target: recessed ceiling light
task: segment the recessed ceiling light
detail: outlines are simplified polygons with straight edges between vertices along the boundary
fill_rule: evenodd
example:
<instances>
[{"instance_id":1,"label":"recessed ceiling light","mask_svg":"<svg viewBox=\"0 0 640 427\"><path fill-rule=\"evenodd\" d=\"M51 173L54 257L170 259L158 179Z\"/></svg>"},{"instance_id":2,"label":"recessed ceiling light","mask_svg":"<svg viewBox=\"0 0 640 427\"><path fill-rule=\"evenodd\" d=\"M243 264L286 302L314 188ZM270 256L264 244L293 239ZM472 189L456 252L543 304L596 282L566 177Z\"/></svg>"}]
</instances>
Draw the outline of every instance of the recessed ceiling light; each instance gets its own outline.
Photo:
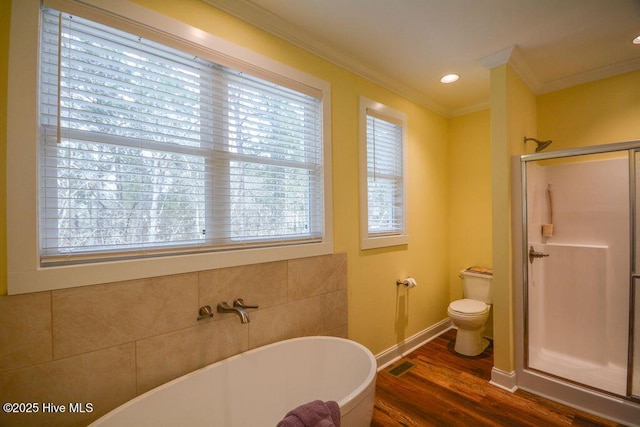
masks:
<instances>
[{"instance_id":1,"label":"recessed ceiling light","mask_svg":"<svg viewBox=\"0 0 640 427\"><path fill-rule=\"evenodd\" d=\"M638 36L634 38L633 41L634 44L640 44L640 36Z\"/></svg>"},{"instance_id":2,"label":"recessed ceiling light","mask_svg":"<svg viewBox=\"0 0 640 427\"><path fill-rule=\"evenodd\" d=\"M451 83L456 81L461 77L457 74L448 74L444 76L439 80L443 83Z\"/></svg>"}]
</instances>

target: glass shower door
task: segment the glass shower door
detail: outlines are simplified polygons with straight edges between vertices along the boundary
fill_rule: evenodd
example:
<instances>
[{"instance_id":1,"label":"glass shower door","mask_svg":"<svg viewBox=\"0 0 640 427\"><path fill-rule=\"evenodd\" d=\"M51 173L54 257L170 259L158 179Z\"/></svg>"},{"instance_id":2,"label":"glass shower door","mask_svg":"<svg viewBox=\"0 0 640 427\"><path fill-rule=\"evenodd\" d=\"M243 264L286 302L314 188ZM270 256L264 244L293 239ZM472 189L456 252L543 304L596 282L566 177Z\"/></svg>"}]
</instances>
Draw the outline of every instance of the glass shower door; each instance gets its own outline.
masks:
<instances>
[{"instance_id":1,"label":"glass shower door","mask_svg":"<svg viewBox=\"0 0 640 427\"><path fill-rule=\"evenodd\" d=\"M633 286L634 302L634 307L633 311L635 314L633 324L634 335L633 336L633 349L630 355L631 363L629 367L631 374L632 372L630 383L630 393L632 397L640 401L640 314L640 279L635 277ZM632 367L638 367L635 369Z\"/></svg>"},{"instance_id":2,"label":"glass shower door","mask_svg":"<svg viewBox=\"0 0 640 427\"><path fill-rule=\"evenodd\" d=\"M574 155L552 159L526 162L526 208L527 282L526 331L528 347L526 353L526 367L569 382L622 396L627 395L627 377L629 340L630 238L631 234L629 177L630 171L629 152L625 150L615 153Z\"/></svg>"},{"instance_id":3,"label":"glass shower door","mask_svg":"<svg viewBox=\"0 0 640 427\"><path fill-rule=\"evenodd\" d=\"M631 185L633 193L632 208L634 219L633 223L634 243L632 247L633 252L632 281L630 296L632 302L630 324L632 335L630 335L629 368L628 394L640 402L640 149L634 149L633 154L634 158L631 164L632 176Z\"/></svg>"}]
</instances>

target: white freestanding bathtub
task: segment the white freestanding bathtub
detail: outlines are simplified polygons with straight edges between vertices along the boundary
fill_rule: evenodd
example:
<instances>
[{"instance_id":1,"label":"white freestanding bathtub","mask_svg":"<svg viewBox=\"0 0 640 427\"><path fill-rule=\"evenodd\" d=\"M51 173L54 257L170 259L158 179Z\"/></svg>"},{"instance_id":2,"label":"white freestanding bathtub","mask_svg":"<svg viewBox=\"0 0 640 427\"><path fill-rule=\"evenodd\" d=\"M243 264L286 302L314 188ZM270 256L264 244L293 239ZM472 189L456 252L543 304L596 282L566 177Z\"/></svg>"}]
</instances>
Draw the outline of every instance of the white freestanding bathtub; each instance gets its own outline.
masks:
<instances>
[{"instance_id":1,"label":"white freestanding bathtub","mask_svg":"<svg viewBox=\"0 0 640 427\"><path fill-rule=\"evenodd\" d=\"M334 337L314 336L287 340L260 347L215 363L166 383L137 397L106 414L91 425L96 427L159 426L212 426L221 427L274 426L293 408L313 400L336 400L340 407L342 427L369 427L372 417L375 391L376 361L371 352L363 346L353 341Z\"/></svg>"}]
</instances>

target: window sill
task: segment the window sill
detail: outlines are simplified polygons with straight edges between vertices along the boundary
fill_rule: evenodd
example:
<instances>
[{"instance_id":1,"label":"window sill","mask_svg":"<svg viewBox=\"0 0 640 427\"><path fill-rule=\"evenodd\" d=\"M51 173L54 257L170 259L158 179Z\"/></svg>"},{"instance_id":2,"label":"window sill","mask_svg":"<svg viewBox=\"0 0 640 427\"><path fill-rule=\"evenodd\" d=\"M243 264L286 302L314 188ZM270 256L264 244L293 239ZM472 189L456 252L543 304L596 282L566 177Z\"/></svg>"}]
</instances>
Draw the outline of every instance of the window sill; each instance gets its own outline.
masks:
<instances>
[{"instance_id":1,"label":"window sill","mask_svg":"<svg viewBox=\"0 0 640 427\"><path fill-rule=\"evenodd\" d=\"M161 257L157 258L141 259L48 267L9 272L8 279L8 293L11 295L75 287L178 274L251 264L279 261L329 254L333 254L333 245L331 241L294 246L240 250L224 252Z\"/></svg>"},{"instance_id":2,"label":"window sill","mask_svg":"<svg viewBox=\"0 0 640 427\"><path fill-rule=\"evenodd\" d=\"M370 237L362 239L360 245L361 250L365 250L395 246L408 245L409 241L409 235L398 235L396 236L392 236Z\"/></svg>"}]
</instances>

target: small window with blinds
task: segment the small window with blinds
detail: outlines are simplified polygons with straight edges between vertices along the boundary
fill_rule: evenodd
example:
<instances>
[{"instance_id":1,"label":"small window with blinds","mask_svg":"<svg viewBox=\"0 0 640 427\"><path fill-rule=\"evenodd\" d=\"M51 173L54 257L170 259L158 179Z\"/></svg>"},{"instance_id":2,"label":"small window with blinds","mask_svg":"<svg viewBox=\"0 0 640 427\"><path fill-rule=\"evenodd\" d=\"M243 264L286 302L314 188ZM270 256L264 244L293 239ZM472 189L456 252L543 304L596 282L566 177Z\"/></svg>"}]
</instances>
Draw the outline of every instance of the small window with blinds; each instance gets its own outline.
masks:
<instances>
[{"instance_id":1,"label":"small window with blinds","mask_svg":"<svg viewBox=\"0 0 640 427\"><path fill-rule=\"evenodd\" d=\"M44 8L41 31L40 86L40 254L43 265L152 256L300 244L321 241L324 237L322 96L309 89L302 92L88 20Z\"/></svg>"},{"instance_id":2,"label":"small window with blinds","mask_svg":"<svg viewBox=\"0 0 640 427\"><path fill-rule=\"evenodd\" d=\"M360 103L361 203L361 249L408 244L408 239L406 224L407 218L406 193L406 116L402 113L362 97Z\"/></svg>"}]
</instances>

